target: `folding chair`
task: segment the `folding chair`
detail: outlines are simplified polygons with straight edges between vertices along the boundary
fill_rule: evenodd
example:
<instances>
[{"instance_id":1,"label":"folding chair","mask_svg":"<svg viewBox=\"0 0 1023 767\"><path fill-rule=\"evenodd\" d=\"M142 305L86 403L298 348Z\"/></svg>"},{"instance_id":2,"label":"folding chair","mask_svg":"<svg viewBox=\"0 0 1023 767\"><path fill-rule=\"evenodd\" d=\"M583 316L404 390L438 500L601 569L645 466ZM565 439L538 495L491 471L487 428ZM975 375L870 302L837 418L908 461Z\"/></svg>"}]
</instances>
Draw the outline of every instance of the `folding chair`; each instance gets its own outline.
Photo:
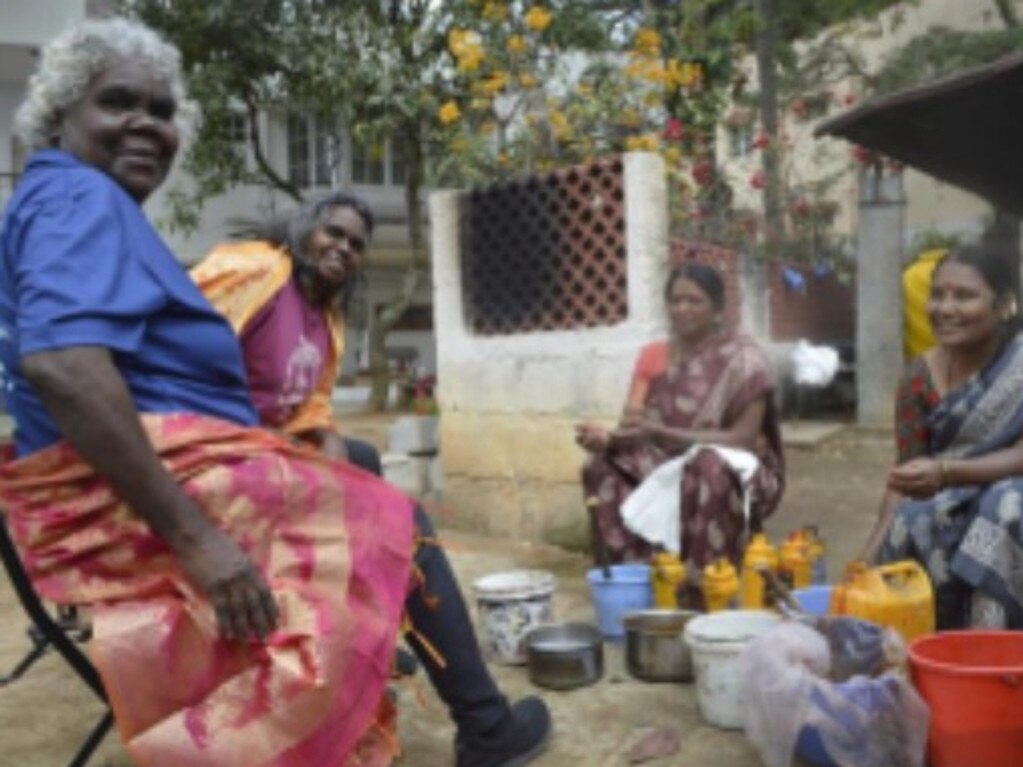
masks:
<instances>
[{"instance_id":1,"label":"folding chair","mask_svg":"<svg viewBox=\"0 0 1023 767\"><path fill-rule=\"evenodd\" d=\"M58 624L43 605L31 584L9 534L4 513L0 509L0 557L21 604L31 621L28 633L33 646L26 655L9 674L0 676L0 688L18 679L52 646L102 701L107 702L107 698L98 674L88 659L67 634L64 627ZM68 767L84 767L113 724L113 714L108 705L104 713L74 756Z\"/></svg>"}]
</instances>

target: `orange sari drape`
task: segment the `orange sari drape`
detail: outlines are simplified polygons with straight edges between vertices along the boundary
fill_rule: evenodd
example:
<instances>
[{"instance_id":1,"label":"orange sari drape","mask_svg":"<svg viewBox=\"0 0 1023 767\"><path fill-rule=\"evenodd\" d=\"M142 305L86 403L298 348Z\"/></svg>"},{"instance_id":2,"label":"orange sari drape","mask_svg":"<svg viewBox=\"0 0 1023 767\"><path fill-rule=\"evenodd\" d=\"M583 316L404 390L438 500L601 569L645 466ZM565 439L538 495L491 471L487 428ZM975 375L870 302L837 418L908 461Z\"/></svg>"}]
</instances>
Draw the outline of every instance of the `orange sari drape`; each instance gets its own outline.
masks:
<instances>
[{"instance_id":1,"label":"orange sari drape","mask_svg":"<svg viewBox=\"0 0 1023 767\"><path fill-rule=\"evenodd\" d=\"M292 257L284 250L265 241L242 241L219 245L190 271L190 275L215 309L225 317L239 337L249 323L293 276ZM324 312L330 343L322 374L313 392L282 428L286 433L296 435L314 429L332 429L331 394L340 369L344 346L344 327L339 310Z\"/></svg>"},{"instance_id":2,"label":"orange sari drape","mask_svg":"<svg viewBox=\"0 0 1023 767\"><path fill-rule=\"evenodd\" d=\"M143 767L337 767L388 764L392 755L385 738L374 737L374 723L390 667L408 586L413 544L411 501L374 477L266 432L195 415L143 416L144 427L165 465L210 519L243 547L267 578L281 611L281 625L265 645L229 643L218 638L212 605L191 587L168 549L65 442L0 467L0 500L8 511L10 527L36 589L48 600L92 607L94 637L88 648L114 708L118 728L132 758Z\"/></svg>"}]
</instances>

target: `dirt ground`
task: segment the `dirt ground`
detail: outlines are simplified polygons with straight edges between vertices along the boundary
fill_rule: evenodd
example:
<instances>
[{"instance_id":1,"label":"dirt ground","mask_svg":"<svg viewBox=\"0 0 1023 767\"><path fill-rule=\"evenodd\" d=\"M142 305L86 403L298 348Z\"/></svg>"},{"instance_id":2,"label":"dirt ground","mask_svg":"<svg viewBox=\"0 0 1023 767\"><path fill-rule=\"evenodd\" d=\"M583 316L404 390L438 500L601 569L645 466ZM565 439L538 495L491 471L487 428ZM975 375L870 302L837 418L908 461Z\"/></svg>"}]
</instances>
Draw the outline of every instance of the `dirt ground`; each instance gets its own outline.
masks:
<instances>
[{"instance_id":1,"label":"dirt ground","mask_svg":"<svg viewBox=\"0 0 1023 767\"><path fill-rule=\"evenodd\" d=\"M512 697L540 693L554 712L555 732L548 751L534 763L538 767L573 765L612 767L628 764L629 749L649 727L665 726L677 729L682 745L676 754L648 764L694 767L756 767L762 763L741 733L721 731L700 721L693 685L640 683L626 675L620 647L605 644L605 675L598 685L568 692L539 691L530 684L524 668L492 666L501 687ZM875 512L886 469L892 459L891 439L887 435L847 428L825 441L788 449L788 488L781 508L767 527L775 539L794 527L809 523L818 524L828 545L828 563L833 576L858 549ZM102 710L91 694L56 657L47 656L19 682L0 690L0 764L21 767L59 767L66 762ZM582 575L589 564L580 555L555 549L451 533L445 536L463 586L485 573L520 567L535 567L553 571L560 581L553 605L558 620L595 620ZM399 767L432 767L451 764L453 728L421 672L414 683L399 688L401 740L405 752ZM0 585L0 669L9 669L26 649L25 620L5 579ZM131 763L112 734L90 764L94 767L130 767ZM379 434L379 423L365 423L366 437Z\"/></svg>"}]
</instances>

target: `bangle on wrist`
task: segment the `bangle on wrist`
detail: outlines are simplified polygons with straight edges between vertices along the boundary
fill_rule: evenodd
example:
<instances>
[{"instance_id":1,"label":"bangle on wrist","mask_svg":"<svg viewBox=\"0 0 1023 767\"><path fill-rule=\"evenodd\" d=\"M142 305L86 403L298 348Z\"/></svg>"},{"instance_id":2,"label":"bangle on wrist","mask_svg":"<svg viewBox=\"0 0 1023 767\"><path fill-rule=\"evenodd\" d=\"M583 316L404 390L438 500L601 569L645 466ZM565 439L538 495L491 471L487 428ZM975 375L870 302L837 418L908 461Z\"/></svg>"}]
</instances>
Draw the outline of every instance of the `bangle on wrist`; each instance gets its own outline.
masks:
<instances>
[{"instance_id":1,"label":"bangle on wrist","mask_svg":"<svg viewBox=\"0 0 1023 767\"><path fill-rule=\"evenodd\" d=\"M938 462L940 481L940 488L944 489L950 486L950 477L948 465L944 460L939 460Z\"/></svg>"}]
</instances>

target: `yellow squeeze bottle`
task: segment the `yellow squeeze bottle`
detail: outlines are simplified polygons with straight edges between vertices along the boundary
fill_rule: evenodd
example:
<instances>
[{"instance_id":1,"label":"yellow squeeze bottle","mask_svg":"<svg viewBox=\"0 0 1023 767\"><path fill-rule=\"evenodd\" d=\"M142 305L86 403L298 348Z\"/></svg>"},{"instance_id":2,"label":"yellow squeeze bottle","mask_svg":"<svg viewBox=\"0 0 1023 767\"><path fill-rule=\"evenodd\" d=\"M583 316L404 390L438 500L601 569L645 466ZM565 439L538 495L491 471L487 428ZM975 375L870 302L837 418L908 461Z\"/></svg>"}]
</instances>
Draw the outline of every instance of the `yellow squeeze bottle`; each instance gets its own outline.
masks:
<instances>
[{"instance_id":1,"label":"yellow squeeze bottle","mask_svg":"<svg viewBox=\"0 0 1023 767\"><path fill-rule=\"evenodd\" d=\"M665 551L654 554L652 561L652 581L654 601L656 607L664 609L678 609L678 589L685 583L686 577L685 567L679 556L670 552Z\"/></svg>"},{"instance_id":2,"label":"yellow squeeze bottle","mask_svg":"<svg viewBox=\"0 0 1023 767\"><path fill-rule=\"evenodd\" d=\"M812 579L812 566L808 553L808 547L806 539L802 531L793 531L782 544L780 552L779 577L792 589L800 589L811 585Z\"/></svg>"},{"instance_id":3,"label":"yellow squeeze bottle","mask_svg":"<svg viewBox=\"0 0 1023 767\"><path fill-rule=\"evenodd\" d=\"M816 526L806 526L803 531L807 544L807 553L811 563L811 581L813 585L827 585L826 547Z\"/></svg>"},{"instance_id":4,"label":"yellow squeeze bottle","mask_svg":"<svg viewBox=\"0 0 1023 767\"><path fill-rule=\"evenodd\" d=\"M721 558L707 566L704 570L702 587L706 610L712 612L728 609L734 606L735 600L739 590L739 582L738 575L733 565L726 558Z\"/></svg>"},{"instance_id":5,"label":"yellow squeeze bottle","mask_svg":"<svg viewBox=\"0 0 1023 767\"><path fill-rule=\"evenodd\" d=\"M777 574L779 563L779 557L776 548L771 545L764 533L756 533L751 539L745 550L741 575L740 598L741 606L746 609L762 609L765 605L765 587L764 580L758 571L758 567L765 567Z\"/></svg>"}]
</instances>

